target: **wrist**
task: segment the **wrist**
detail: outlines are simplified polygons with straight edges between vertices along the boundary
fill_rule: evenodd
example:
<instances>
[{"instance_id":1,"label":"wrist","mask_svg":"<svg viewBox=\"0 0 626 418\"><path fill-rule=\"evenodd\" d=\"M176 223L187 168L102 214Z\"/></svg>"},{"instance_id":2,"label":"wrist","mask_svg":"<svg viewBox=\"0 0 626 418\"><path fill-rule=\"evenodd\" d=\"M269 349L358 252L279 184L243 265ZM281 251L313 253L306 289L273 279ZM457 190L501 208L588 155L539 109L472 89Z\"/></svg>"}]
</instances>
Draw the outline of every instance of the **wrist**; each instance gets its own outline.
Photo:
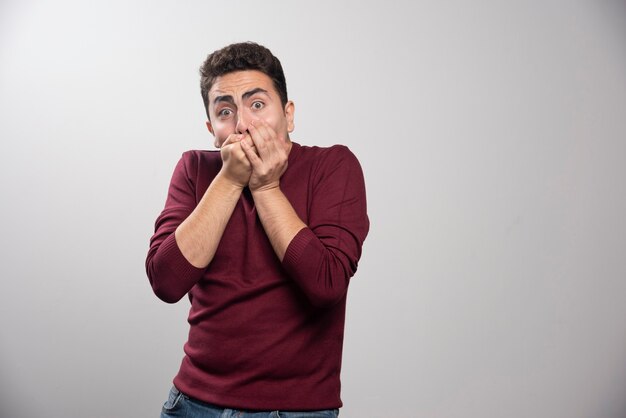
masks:
<instances>
[{"instance_id":1,"label":"wrist","mask_svg":"<svg viewBox=\"0 0 626 418\"><path fill-rule=\"evenodd\" d=\"M253 195L269 195L277 193L282 193L280 188L280 184L279 181L277 181L272 183L260 186L254 187L250 187L250 189Z\"/></svg>"},{"instance_id":2,"label":"wrist","mask_svg":"<svg viewBox=\"0 0 626 418\"><path fill-rule=\"evenodd\" d=\"M247 182L243 182L230 175L222 168L218 173L213 181L226 187L232 189L236 191L242 191L245 186L247 186Z\"/></svg>"}]
</instances>

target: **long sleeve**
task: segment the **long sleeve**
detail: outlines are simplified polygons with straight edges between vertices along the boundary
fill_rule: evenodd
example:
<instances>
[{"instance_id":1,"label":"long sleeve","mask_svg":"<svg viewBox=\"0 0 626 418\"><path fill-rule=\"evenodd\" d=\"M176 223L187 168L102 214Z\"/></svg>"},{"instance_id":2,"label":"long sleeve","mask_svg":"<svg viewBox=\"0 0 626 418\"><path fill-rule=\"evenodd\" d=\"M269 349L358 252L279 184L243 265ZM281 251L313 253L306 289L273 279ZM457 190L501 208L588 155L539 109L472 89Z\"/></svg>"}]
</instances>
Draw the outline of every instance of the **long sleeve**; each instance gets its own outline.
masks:
<instances>
[{"instance_id":1,"label":"long sleeve","mask_svg":"<svg viewBox=\"0 0 626 418\"><path fill-rule=\"evenodd\" d=\"M155 224L155 232L150 241L150 246L146 260L146 271L154 292L159 298L168 303L174 303L181 299L201 278L204 270L195 267L187 261L181 252L176 242L174 234L176 229L189 215L197 205L195 178L189 174L197 172L197 161L191 152L187 152L182 156L175 169L171 181L165 206Z\"/></svg>"},{"instance_id":2,"label":"long sleeve","mask_svg":"<svg viewBox=\"0 0 626 418\"><path fill-rule=\"evenodd\" d=\"M187 262L178 247L174 235L177 227L197 208L221 168L220 153L213 151L186 152L174 171L165 207L157 220L145 266L154 292L163 300L174 303L188 292L191 302L188 320L190 329L184 357L174 383L183 393L207 403L232 406L241 409L274 410L306 410L339 408L342 404L340 397L340 377L346 295L349 280L356 270L363 242L368 231L363 175L357 160L347 148L340 146L326 148L301 146L293 142L287 170L281 178L281 190L305 225L290 242L282 262L276 254L262 223L252 193L244 188L229 219L214 257L205 269L197 269Z\"/></svg>"},{"instance_id":3,"label":"long sleeve","mask_svg":"<svg viewBox=\"0 0 626 418\"><path fill-rule=\"evenodd\" d=\"M361 249L369 228L366 206L366 195L363 174L359 162L347 147L337 146L328 149L327 155L322 158L310 181L310 195L307 209L308 227L300 230L289 244L283 260L283 266L289 275L305 293L312 304L316 306L332 306L344 298L347 291L349 280L355 273L361 253Z\"/></svg>"}]
</instances>

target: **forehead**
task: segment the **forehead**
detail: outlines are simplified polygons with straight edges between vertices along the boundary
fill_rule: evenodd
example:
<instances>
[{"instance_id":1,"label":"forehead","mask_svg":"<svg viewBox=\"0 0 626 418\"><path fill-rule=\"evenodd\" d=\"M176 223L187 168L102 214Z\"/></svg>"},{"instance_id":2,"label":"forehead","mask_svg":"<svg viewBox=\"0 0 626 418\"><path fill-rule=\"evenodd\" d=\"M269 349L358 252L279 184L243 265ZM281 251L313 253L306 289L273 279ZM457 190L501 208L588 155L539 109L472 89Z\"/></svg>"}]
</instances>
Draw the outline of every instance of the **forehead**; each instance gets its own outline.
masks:
<instances>
[{"instance_id":1,"label":"forehead","mask_svg":"<svg viewBox=\"0 0 626 418\"><path fill-rule=\"evenodd\" d=\"M275 89L272 80L265 74L256 70L246 70L244 71L238 71L225 74L216 78L208 94L210 98L225 95L230 95L234 97L240 97L246 92L256 88L261 88L269 92L275 93Z\"/></svg>"}]
</instances>

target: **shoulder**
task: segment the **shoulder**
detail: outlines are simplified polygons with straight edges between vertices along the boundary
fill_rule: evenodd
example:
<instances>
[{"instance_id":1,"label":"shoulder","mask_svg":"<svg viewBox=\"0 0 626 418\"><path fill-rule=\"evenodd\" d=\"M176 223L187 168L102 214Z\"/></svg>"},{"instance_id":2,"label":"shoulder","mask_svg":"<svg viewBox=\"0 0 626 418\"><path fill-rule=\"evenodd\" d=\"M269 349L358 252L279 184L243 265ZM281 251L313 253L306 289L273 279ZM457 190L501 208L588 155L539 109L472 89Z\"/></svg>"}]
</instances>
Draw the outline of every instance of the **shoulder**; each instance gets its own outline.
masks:
<instances>
[{"instance_id":1,"label":"shoulder","mask_svg":"<svg viewBox=\"0 0 626 418\"><path fill-rule=\"evenodd\" d=\"M291 172L301 178L307 178L309 182L315 186L322 184L340 182L344 179L354 178L355 176L362 177L362 168L357 158L351 150L345 145L333 145L328 147L308 146L299 146L297 158L293 165L290 164Z\"/></svg>"},{"instance_id":2,"label":"shoulder","mask_svg":"<svg viewBox=\"0 0 626 418\"><path fill-rule=\"evenodd\" d=\"M202 162L221 161L220 151L202 150L188 150L183 153L181 158L184 162L195 163Z\"/></svg>"},{"instance_id":3,"label":"shoulder","mask_svg":"<svg viewBox=\"0 0 626 418\"><path fill-rule=\"evenodd\" d=\"M328 147L308 146L301 146L301 155L304 160L314 161L320 165L332 165L343 162L344 163L354 163L358 164L358 160L352 151L345 145L336 144Z\"/></svg>"},{"instance_id":4,"label":"shoulder","mask_svg":"<svg viewBox=\"0 0 626 418\"><path fill-rule=\"evenodd\" d=\"M179 170L183 169L187 174L196 173L199 171L214 168L220 169L222 163L221 156L219 151L201 150L188 150L183 153L180 159L177 169Z\"/></svg>"}]
</instances>

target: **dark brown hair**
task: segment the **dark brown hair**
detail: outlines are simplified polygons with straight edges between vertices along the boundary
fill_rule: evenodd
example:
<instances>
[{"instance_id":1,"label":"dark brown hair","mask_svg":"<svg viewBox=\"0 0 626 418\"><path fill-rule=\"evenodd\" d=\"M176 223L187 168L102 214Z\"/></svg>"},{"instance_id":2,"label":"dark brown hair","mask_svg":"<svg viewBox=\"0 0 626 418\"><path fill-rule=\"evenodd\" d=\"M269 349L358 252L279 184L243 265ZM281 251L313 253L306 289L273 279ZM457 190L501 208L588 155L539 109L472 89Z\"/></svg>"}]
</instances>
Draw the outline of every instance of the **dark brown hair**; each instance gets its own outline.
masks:
<instances>
[{"instance_id":1,"label":"dark brown hair","mask_svg":"<svg viewBox=\"0 0 626 418\"><path fill-rule=\"evenodd\" d=\"M272 54L270 50L261 45L251 42L243 42L229 45L210 54L208 56L200 68L200 73L201 77L200 81L201 93L207 115L210 121L208 94L216 78L225 74L232 72L246 70L257 70L263 72L271 79L284 107L288 100L286 82L282 67L280 61Z\"/></svg>"}]
</instances>

